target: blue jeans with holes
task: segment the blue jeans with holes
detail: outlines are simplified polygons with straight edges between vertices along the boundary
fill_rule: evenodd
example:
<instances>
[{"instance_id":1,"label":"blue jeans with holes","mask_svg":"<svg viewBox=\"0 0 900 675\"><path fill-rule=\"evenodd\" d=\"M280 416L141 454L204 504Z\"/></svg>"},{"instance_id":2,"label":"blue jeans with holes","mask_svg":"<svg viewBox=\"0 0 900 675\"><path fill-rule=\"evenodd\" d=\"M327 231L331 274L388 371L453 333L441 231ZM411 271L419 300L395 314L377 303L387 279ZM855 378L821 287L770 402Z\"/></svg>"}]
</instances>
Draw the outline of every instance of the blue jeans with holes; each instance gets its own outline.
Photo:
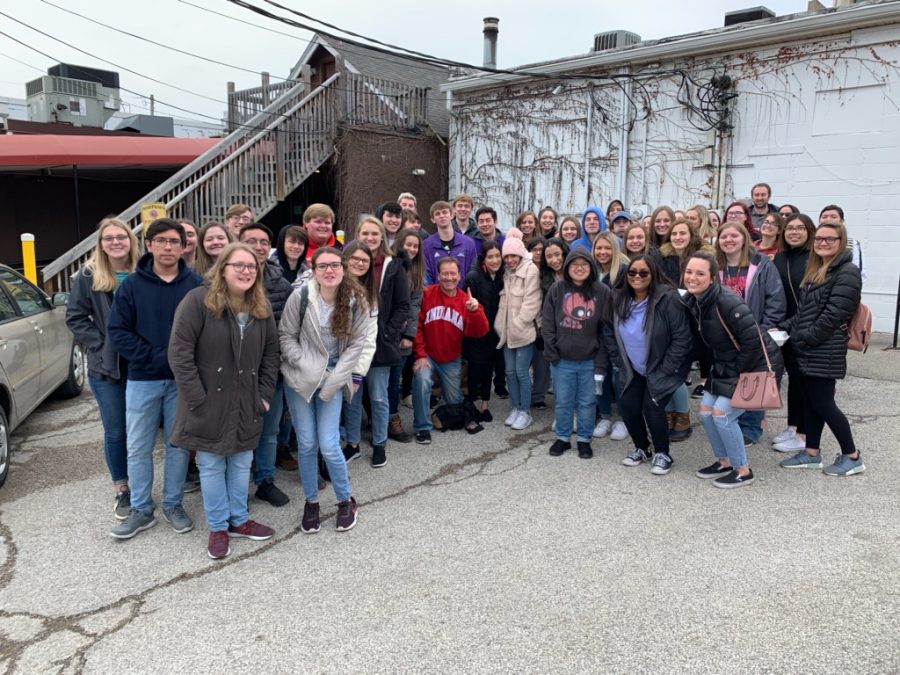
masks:
<instances>
[{"instance_id":1,"label":"blue jeans with holes","mask_svg":"<svg viewBox=\"0 0 900 675\"><path fill-rule=\"evenodd\" d=\"M284 391L283 378L279 375L269 410L263 416L263 427L261 435L254 453L256 468L254 475L254 481L257 485L267 480L274 480L277 443L277 437L281 423L284 401Z\"/></svg>"},{"instance_id":2,"label":"blue jeans with holes","mask_svg":"<svg viewBox=\"0 0 900 675\"><path fill-rule=\"evenodd\" d=\"M371 367L366 377L371 407L373 445L385 445L387 440L389 417L389 399L388 390L391 367Z\"/></svg>"},{"instance_id":3,"label":"blue jeans with holes","mask_svg":"<svg viewBox=\"0 0 900 675\"><path fill-rule=\"evenodd\" d=\"M596 397L594 391L594 360L575 361L562 359L556 364L551 364L551 370L555 400L555 418L556 438L569 442L573 429L573 412L577 418L577 441L590 442L596 420Z\"/></svg>"},{"instance_id":4,"label":"blue jeans with holes","mask_svg":"<svg viewBox=\"0 0 900 675\"><path fill-rule=\"evenodd\" d=\"M250 467L253 459L253 450L247 450L228 456L197 450L196 459L200 474L202 496L208 527L211 532L227 530L229 525L240 526L248 520L248 500Z\"/></svg>"},{"instance_id":5,"label":"blue jeans with holes","mask_svg":"<svg viewBox=\"0 0 900 675\"><path fill-rule=\"evenodd\" d=\"M326 402L319 397L319 389L308 402L298 393L288 386L284 390L297 437L300 478L306 500L312 502L318 501L318 470L317 451L320 451L327 467L338 502L347 501L351 496L351 488L345 459L340 446L339 428L343 398L341 390L330 400Z\"/></svg>"},{"instance_id":6,"label":"blue jeans with holes","mask_svg":"<svg viewBox=\"0 0 900 675\"><path fill-rule=\"evenodd\" d=\"M100 378L89 375L89 385L97 403L104 432L104 453L106 464L114 485L126 485L128 481L126 418L126 382Z\"/></svg>"},{"instance_id":7,"label":"blue jeans with holes","mask_svg":"<svg viewBox=\"0 0 900 675\"><path fill-rule=\"evenodd\" d=\"M165 449L162 508L170 508L181 504L189 459L189 451L172 445L170 440L175 418L177 402L177 388L174 380L162 380L148 381L128 380L126 386L126 419L128 454L128 470L132 509L145 513L152 513L154 509L152 494L154 473L153 452L161 417L163 421L163 437Z\"/></svg>"},{"instance_id":8,"label":"blue jeans with holes","mask_svg":"<svg viewBox=\"0 0 900 675\"><path fill-rule=\"evenodd\" d=\"M701 406L710 407L725 414L715 416L712 411L700 411L699 415L701 423L705 430L716 458L721 459L727 458L732 467L737 468L747 466L747 460L742 431L738 423L738 418L746 411L738 408L732 408L730 399L723 396L717 396L706 390L701 401Z\"/></svg>"},{"instance_id":9,"label":"blue jeans with holes","mask_svg":"<svg viewBox=\"0 0 900 675\"><path fill-rule=\"evenodd\" d=\"M345 402L342 408L340 429L341 435L344 438L345 442L354 446L359 446L361 439L361 427L363 407L362 400L364 393L364 386L362 383L350 400Z\"/></svg>"},{"instance_id":10,"label":"blue jeans with holes","mask_svg":"<svg viewBox=\"0 0 900 675\"><path fill-rule=\"evenodd\" d=\"M427 364L421 372L414 372L413 382L414 426L415 431L431 430L433 426L430 417L430 399L433 377L436 373L440 381L442 398L445 403L454 404L462 403L463 399L460 382L461 372L461 357L443 364L439 363L427 356Z\"/></svg>"},{"instance_id":11,"label":"blue jeans with holes","mask_svg":"<svg viewBox=\"0 0 900 675\"><path fill-rule=\"evenodd\" d=\"M532 397L532 384L529 370L534 347L533 343L517 348L503 347L503 352L507 387L510 399L510 408L525 411L530 410Z\"/></svg>"}]
</instances>

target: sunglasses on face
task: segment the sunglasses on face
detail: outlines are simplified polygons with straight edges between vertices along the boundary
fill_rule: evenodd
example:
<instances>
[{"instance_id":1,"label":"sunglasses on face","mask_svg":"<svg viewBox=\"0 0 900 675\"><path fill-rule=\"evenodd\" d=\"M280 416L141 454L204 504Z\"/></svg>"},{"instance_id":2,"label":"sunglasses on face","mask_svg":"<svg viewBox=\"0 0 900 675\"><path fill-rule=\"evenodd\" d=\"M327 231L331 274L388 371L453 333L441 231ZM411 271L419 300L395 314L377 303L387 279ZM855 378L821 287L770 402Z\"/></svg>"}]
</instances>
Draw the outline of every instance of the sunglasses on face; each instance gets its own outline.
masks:
<instances>
[{"instance_id":1,"label":"sunglasses on face","mask_svg":"<svg viewBox=\"0 0 900 675\"><path fill-rule=\"evenodd\" d=\"M630 269L627 271L627 275L632 278L639 277L643 279L650 277L651 274L649 270L644 269L640 270L634 269Z\"/></svg>"}]
</instances>

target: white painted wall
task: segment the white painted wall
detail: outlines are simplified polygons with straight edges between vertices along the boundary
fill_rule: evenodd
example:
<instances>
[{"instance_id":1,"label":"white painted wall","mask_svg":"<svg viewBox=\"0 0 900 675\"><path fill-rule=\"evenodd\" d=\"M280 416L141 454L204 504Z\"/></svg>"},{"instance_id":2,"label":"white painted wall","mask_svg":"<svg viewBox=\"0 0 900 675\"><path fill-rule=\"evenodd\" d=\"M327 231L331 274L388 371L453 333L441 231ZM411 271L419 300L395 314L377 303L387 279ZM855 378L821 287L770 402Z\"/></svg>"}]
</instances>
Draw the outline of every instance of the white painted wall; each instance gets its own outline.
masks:
<instances>
[{"instance_id":1,"label":"white painted wall","mask_svg":"<svg viewBox=\"0 0 900 675\"><path fill-rule=\"evenodd\" d=\"M747 198L752 184L762 181L772 184L774 204L793 203L815 218L823 205L835 202L844 208L850 236L862 241L867 278L863 297L873 310L876 330L892 331L900 264L900 152L900 23L831 37L824 41L800 43L688 61L659 63L658 70L683 68L702 81L726 70L735 80L737 93L723 204L714 203L714 170L703 153L712 143L711 133L695 129L685 108L675 98L679 78L655 78L632 93L639 106L650 105L649 117L635 121L629 134L627 186L616 185L622 96L618 87L606 83L593 86L597 106L589 113L587 82L567 81L558 96L551 93L557 82L521 84L454 94L451 134L450 184L472 194L477 203L495 207L503 230L510 226L519 212L549 204L562 213L580 213L589 203L604 206L613 198L623 198L628 208L668 204L681 209L697 202L721 208L735 198Z\"/></svg>"}]
</instances>

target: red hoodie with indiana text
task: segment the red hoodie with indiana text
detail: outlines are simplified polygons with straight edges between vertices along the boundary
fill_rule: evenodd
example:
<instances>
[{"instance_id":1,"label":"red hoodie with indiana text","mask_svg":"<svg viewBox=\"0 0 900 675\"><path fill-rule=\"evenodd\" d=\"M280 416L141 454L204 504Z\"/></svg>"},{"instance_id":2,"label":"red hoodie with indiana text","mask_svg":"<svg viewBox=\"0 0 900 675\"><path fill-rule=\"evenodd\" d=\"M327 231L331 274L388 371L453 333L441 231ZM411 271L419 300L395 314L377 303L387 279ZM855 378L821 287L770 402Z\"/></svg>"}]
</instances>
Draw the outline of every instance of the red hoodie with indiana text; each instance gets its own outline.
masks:
<instances>
[{"instance_id":1,"label":"red hoodie with indiana text","mask_svg":"<svg viewBox=\"0 0 900 675\"><path fill-rule=\"evenodd\" d=\"M460 357L463 337L477 338L485 336L489 329L489 324L483 308L480 304L475 312L468 311L465 306L469 298L467 293L458 290L452 297L443 292L438 284L425 287L418 322L418 328L414 343L413 352L416 359L430 357L437 363L446 363Z\"/></svg>"}]
</instances>

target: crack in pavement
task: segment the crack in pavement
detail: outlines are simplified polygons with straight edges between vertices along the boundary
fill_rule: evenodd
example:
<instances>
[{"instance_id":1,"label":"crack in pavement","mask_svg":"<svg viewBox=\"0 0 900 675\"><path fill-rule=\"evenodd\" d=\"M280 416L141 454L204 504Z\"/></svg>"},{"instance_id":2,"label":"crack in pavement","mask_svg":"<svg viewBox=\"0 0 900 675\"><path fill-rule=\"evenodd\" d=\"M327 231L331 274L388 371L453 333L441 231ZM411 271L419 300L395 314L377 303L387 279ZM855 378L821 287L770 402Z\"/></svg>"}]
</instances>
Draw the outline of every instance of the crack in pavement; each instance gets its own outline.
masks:
<instances>
[{"instance_id":1,"label":"crack in pavement","mask_svg":"<svg viewBox=\"0 0 900 675\"><path fill-rule=\"evenodd\" d=\"M14 673L26 649L54 636L69 631L89 640L70 655L52 662L59 674L66 671L81 673L86 665L89 651L102 640L126 627L142 614L142 609L151 594L182 583L195 580L263 555L274 547L289 541L302 532L298 524L284 536L270 541L254 549L198 570L185 572L149 587L138 593L130 594L94 609L68 615L53 617L24 611L14 612L0 609L0 619L28 618L41 623L41 629L33 637L23 640L5 639L0 650L6 662L7 672ZM361 507L377 504L402 497L419 488L452 485L481 475L500 476L526 464L534 455L534 447L528 448L528 455L521 461L496 473L485 473L485 468L496 459L519 449L531 441L537 441L543 430L513 436L502 449L485 451L478 455L461 461L444 465L433 475L389 494L360 502ZM17 549L8 526L0 523L0 534L8 545L8 556L0 570L0 589L9 584L14 576ZM127 606L129 614L105 630L91 631L78 624L82 620ZM478 471L453 481L440 482L474 466ZM336 515L336 511L323 514L321 520L326 523Z\"/></svg>"}]
</instances>

